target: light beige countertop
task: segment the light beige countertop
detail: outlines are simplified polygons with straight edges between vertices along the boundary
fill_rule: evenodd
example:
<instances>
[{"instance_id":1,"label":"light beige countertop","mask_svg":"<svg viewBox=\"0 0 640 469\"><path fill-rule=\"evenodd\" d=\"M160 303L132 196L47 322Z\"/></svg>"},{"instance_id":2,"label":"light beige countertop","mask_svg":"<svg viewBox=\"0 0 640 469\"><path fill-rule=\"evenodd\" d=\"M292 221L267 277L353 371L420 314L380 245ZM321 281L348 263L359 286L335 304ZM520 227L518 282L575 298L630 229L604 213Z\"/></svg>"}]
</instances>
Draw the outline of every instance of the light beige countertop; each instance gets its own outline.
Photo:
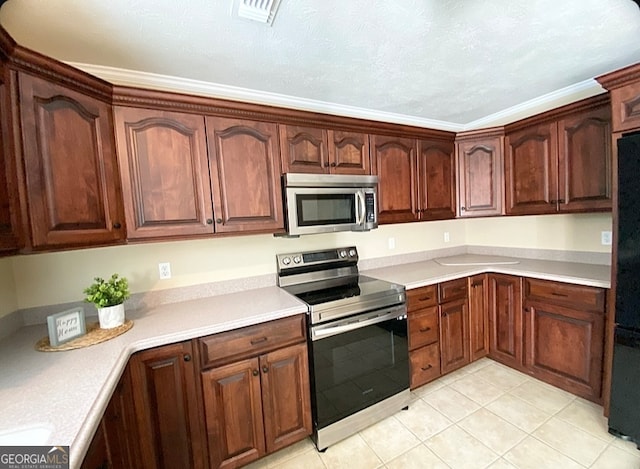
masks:
<instances>
[{"instance_id":1,"label":"light beige countertop","mask_svg":"<svg viewBox=\"0 0 640 469\"><path fill-rule=\"evenodd\" d=\"M295 298L277 287L273 286L128 312L127 317L134 320L134 327L124 334L104 343L73 351L46 353L34 351L34 343L47 334L46 325L24 327L0 343L0 401L2 405L0 416L0 445L69 445L71 468L79 467L112 393L131 354L136 351L225 331L306 312L306 306ZM485 272L494 272L609 288L610 266L472 255L460 255L446 258L367 270L364 274L404 285L409 289Z\"/></svg>"},{"instance_id":2,"label":"light beige countertop","mask_svg":"<svg viewBox=\"0 0 640 469\"><path fill-rule=\"evenodd\" d=\"M504 257L462 254L462 255L368 270L363 273L369 276L405 285L406 289L411 289L486 272L500 273L604 288L610 288L610 266L578 263Z\"/></svg>"}]
</instances>

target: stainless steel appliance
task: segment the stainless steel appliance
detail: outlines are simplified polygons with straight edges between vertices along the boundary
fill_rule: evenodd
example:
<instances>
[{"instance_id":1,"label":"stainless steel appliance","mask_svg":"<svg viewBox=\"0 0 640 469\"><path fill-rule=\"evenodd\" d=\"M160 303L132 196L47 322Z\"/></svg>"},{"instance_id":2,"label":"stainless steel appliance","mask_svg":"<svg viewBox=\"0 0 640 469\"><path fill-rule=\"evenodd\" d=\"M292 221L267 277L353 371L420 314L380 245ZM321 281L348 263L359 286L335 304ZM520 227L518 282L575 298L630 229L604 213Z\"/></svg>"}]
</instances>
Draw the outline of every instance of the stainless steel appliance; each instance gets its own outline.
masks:
<instances>
[{"instance_id":1,"label":"stainless steel appliance","mask_svg":"<svg viewBox=\"0 0 640 469\"><path fill-rule=\"evenodd\" d=\"M294 173L288 173L283 176L285 203L285 211L287 219L287 234L291 236L342 231L368 231L377 227L377 176L308 174Z\"/></svg>"},{"instance_id":2,"label":"stainless steel appliance","mask_svg":"<svg viewBox=\"0 0 640 469\"><path fill-rule=\"evenodd\" d=\"M360 275L357 267L358 255L355 246L317 251L277 255L279 286L307 303L309 312L309 344L312 404L314 427L313 439L318 449L322 450L335 443L408 406L409 400L409 370L407 333L406 296L404 286Z\"/></svg>"}]
</instances>

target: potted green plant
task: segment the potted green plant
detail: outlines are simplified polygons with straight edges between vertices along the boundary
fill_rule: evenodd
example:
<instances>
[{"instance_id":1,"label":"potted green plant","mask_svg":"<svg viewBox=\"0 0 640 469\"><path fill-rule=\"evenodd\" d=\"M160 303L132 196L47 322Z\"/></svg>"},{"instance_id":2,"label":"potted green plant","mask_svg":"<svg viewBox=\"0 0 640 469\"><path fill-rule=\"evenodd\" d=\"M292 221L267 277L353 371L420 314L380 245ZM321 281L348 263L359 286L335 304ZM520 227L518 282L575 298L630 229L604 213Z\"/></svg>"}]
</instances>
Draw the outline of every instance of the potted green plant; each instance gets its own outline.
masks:
<instances>
[{"instance_id":1,"label":"potted green plant","mask_svg":"<svg viewBox=\"0 0 640 469\"><path fill-rule=\"evenodd\" d=\"M93 283L82 291L86 294L85 301L92 303L96 306L98 312L100 327L104 329L113 328L123 324L125 318L124 303L130 296L127 278L114 274L107 280L96 276Z\"/></svg>"}]
</instances>

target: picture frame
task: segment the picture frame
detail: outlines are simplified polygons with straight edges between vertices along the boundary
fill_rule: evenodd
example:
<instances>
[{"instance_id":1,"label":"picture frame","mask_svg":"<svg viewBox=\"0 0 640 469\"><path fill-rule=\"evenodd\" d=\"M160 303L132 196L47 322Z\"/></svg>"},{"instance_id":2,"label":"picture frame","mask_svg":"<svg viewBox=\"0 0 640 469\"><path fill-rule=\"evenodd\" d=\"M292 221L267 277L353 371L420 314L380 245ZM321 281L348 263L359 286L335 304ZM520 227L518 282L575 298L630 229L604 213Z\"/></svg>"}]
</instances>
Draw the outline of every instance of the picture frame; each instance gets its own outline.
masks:
<instances>
[{"instance_id":1,"label":"picture frame","mask_svg":"<svg viewBox=\"0 0 640 469\"><path fill-rule=\"evenodd\" d=\"M56 347L86 334L86 330L85 313L83 307L78 307L51 315L47 317L47 321L50 345Z\"/></svg>"}]
</instances>

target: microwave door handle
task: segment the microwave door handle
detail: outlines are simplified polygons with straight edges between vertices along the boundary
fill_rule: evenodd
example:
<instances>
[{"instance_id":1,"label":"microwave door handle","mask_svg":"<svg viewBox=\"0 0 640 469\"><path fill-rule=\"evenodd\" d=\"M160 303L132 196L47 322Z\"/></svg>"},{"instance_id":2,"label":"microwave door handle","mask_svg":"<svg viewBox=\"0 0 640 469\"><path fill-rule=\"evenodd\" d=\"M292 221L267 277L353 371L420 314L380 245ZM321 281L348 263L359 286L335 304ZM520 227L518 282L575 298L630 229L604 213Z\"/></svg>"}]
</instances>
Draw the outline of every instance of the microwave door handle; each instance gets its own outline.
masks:
<instances>
[{"instance_id":1,"label":"microwave door handle","mask_svg":"<svg viewBox=\"0 0 640 469\"><path fill-rule=\"evenodd\" d=\"M365 200L362 192L356 192L356 200L357 198L356 211L357 225L362 226L364 222L365 218L366 208L365 204Z\"/></svg>"}]
</instances>

